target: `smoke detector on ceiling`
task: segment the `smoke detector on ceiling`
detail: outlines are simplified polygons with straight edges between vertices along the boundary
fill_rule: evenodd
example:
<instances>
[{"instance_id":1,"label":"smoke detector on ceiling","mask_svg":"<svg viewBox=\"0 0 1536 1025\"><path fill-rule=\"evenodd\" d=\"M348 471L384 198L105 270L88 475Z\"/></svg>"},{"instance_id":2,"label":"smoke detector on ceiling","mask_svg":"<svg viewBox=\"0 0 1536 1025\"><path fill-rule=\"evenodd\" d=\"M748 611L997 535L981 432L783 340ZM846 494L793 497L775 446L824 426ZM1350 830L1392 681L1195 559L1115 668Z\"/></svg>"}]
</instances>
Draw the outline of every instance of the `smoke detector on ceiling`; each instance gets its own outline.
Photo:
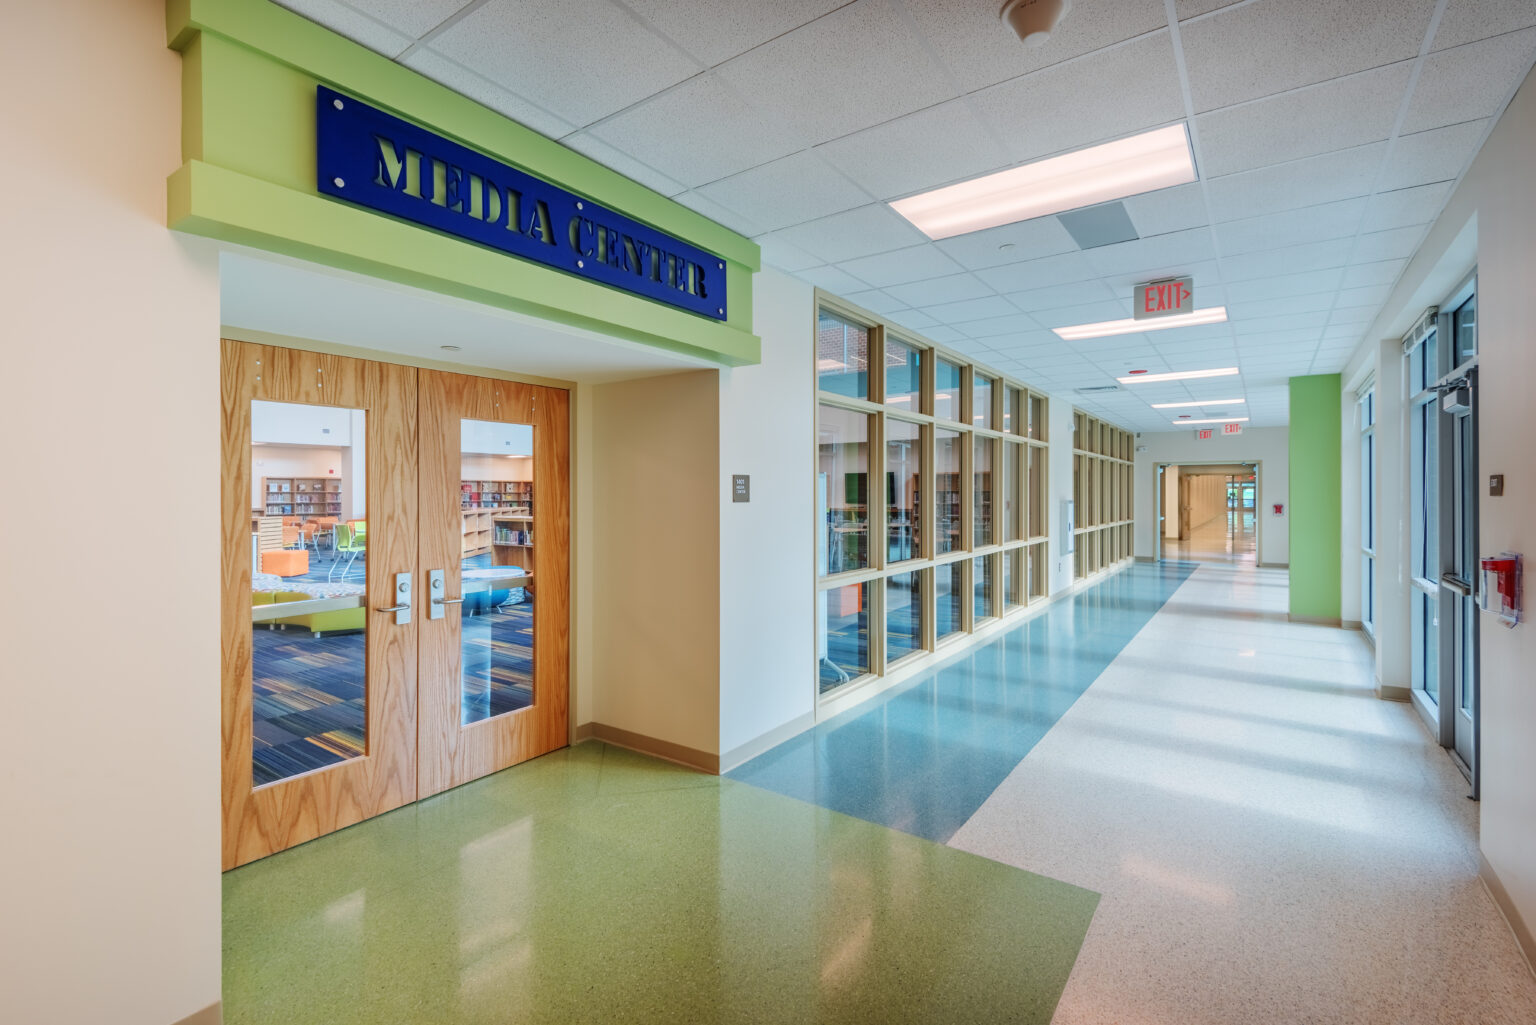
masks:
<instances>
[{"instance_id":1,"label":"smoke detector on ceiling","mask_svg":"<svg viewBox=\"0 0 1536 1025\"><path fill-rule=\"evenodd\" d=\"M1027 46L1036 47L1043 45L1071 7L1071 0L1006 0L1000 12L1000 17L1018 36Z\"/></svg>"}]
</instances>

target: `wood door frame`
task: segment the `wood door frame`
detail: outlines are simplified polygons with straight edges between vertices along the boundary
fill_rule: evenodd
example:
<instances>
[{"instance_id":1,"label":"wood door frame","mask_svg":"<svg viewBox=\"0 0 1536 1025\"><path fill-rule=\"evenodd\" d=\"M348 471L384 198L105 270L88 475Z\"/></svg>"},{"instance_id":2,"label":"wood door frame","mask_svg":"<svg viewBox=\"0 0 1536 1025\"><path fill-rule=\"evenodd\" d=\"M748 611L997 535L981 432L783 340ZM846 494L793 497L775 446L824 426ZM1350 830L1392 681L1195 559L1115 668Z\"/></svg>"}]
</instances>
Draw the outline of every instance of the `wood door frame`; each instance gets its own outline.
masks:
<instances>
[{"instance_id":1,"label":"wood door frame","mask_svg":"<svg viewBox=\"0 0 1536 1025\"><path fill-rule=\"evenodd\" d=\"M562 389L425 369L419 371L420 535L419 567L424 581L431 570L445 569L447 593L461 596L461 420L468 419L532 425L534 449L533 517L535 618L534 705L465 726L461 724L462 649L461 618L456 611L435 621L424 610L420 630L420 694L417 741L417 797L423 798L568 744L571 585L570 530L570 395Z\"/></svg>"},{"instance_id":2,"label":"wood door frame","mask_svg":"<svg viewBox=\"0 0 1536 1025\"><path fill-rule=\"evenodd\" d=\"M225 339L221 341L222 549L221 579L223 868L229 869L408 803L416 798L417 633L375 610L391 603L394 573L416 569L417 369L398 365ZM367 410L366 505L369 521L369 570L366 577L367 752L348 761L255 788L252 765L253 723L251 607L251 401L306 403Z\"/></svg>"}]
</instances>

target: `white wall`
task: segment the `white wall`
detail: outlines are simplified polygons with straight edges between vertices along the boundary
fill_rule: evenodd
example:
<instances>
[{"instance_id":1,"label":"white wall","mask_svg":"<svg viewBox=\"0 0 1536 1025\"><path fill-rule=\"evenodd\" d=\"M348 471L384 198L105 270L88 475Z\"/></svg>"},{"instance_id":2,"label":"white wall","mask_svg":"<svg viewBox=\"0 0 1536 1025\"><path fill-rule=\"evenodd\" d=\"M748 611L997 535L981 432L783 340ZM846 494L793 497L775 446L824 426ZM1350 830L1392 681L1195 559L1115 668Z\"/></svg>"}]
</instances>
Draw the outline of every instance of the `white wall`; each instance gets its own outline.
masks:
<instances>
[{"instance_id":1,"label":"white wall","mask_svg":"<svg viewBox=\"0 0 1536 1025\"><path fill-rule=\"evenodd\" d=\"M0 988L6 1021L169 1025L220 999L219 606L219 316L216 256L208 246L165 230L165 177L180 164L180 57L166 48L163 0L60 0L8 6L0 39L0 114L14 158L0 163L0 191L12 199L0 208L0 273L7 284L0 322L6 360L0 404L0 478L46 496L76 493L78 467L59 453L112 450L128 433L144 459L107 459L93 463L93 501L4 502L0 602L5 712L0 721ZM174 515L130 516L131 543L78 543L104 536L103 512L145 493L175 495Z\"/></svg>"},{"instance_id":2,"label":"white wall","mask_svg":"<svg viewBox=\"0 0 1536 1025\"><path fill-rule=\"evenodd\" d=\"M1480 474L1504 474L1504 496L1480 499L1480 543L1484 554L1508 550L1536 556L1536 445L1536 405L1528 395L1536 373L1536 347L1531 341L1536 309L1536 193L1531 170L1536 167L1536 75L1525 81L1400 279L1377 320L1367 332L1367 346L1402 335L1427 305L1440 303L1476 263L1479 290ZM1481 631L1482 802L1480 812L1482 853L1506 891L1528 942L1536 925L1536 694L1531 667L1536 664L1536 625L1529 622L1508 630L1485 615ZM1396 601L1405 581L1389 581L1394 616L1406 614ZM1399 479L1399 503L1407 498ZM1527 609L1536 588L1527 588ZM1381 344L1382 363L1391 357Z\"/></svg>"},{"instance_id":3,"label":"white wall","mask_svg":"<svg viewBox=\"0 0 1536 1025\"><path fill-rule=\"evenodd\" d=\"M1258 558L1262 564L1285 566L1289 561L1288 516L1288 428L1254 428L1235 436L1218 435L1206 440L1198 440L1194 430L1146 433L1135 438L1134 498L1135 516L1135 554L1141 558L1156 558L1156 512L1154 498L1157 463L1179 464L1183 472L1194 472L1197 463L1259 463L1256 501L1259 527ZM1283 502L1286 510L1283 517L1274 517L1271 505Z\"/></svg>"},{"instance_id":4,"label":"white wall","mask_svg":"<svg viewBox=\"0 0 1536 1025\"><path fill-rule=\"evenodd\" d=\"M484 480L505 482L514 481L533 481L533 460L531 456L508 458L504 456L493 456L464 454L461 463L461 480Z\"/></svg>"},{"instance_id":5,"label":"white wall","mask_svg":"<svg viewBox=\"0 0 1536 1025\"><path fill-rule=\"evenodd\" d=\"M1074 497L1073 404L1069 396L1050 396L1048 404L1049 498L1047 510L1050 537L1049 548L1052 556L1048 581L1049 594L1054 594L1072 585L1075 572L1074 555L1066 550L1071 528L1064 523L1063 503Z\"/></svg>"},{"instance_id":6,"label":"white wall","mask_svg":"<svg viewBox=\"0 0 1536 1025\"><path fill-rule=\"evenodd\" d=\"M720 749L730 768L730 753L779 728L813 714L815 686L813 583L815 551L815 510L811 485L814 417L810 343L814 298L812 286L768 268L754 280L754 326L762 341L762 363L720 372ZM751 501L744 504L731 501L730 477L738 472L751 476Z\"/></svg>"}]
</instances>

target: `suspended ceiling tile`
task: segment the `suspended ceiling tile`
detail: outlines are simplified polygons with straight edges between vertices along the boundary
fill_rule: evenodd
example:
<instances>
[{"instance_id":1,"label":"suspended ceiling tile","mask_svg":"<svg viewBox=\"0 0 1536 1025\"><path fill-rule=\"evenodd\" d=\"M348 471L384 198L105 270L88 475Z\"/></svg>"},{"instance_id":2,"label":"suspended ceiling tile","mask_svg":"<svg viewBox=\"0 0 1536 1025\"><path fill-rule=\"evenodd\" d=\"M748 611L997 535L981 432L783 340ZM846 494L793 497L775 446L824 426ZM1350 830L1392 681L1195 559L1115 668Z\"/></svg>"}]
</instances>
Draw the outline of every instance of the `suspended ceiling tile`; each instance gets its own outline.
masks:
<instances>
[{"instance_id":1,"label":"suspended ceiling tile","mask_svg":"<svg viewBox=\"0 0 1536 1025\"><path fill-rule=\"evenodd\" d=\"M1341 77L1417 56L1435 6L1435 0L1275 0L1239 5L1180 28L1195 111L1202 112Z\"/></svg>"},{"instance_id":2,"label":"suspended ceiling tile","mask_svg":"<svg viewBox=\"0 0 1536 1025\"><path fill-rule=\"evenodd\" d=\"M922 307L924 311L945 324L954 325L1018 313L1017 309L1000 297L995 295L986 297Z\"/></svg>"},{"instance_id":3,"label":"suspended ceiling tile","mask_svg":"<svg viewBox=\"0 0 1536 1025\"><path fill-rule=\"evenodd\" d=\"M797 29L778 37L719 66L720 73L744 97L770 117L802 125L815 143L834 139L951 98L954 93L906 21L894 7L895 0L859 0Z\"/></svg>"},{"instance_id":4,"label":"suspended ceiling tile","mask_svg":"<svg viewBox=\"0 0 1536 1025\"><path fill-rule=\"evenodd\" d=\"M1227 296L1230 304L1256 300L1297 296L1335 290L1341 286L1344 269L1336 267L1317 271L1310 271L1259 278L1227 285Z\"/></svg>"},{"instance_id":5,"label":"suspended ceiling tile","mask_svg":"<svg viewBox=\"0 0 1536 1025\"><path fill-rule=\"evenodd\" d=\"M1336 293L1332 291L1290 297L1258 300L1234 305L1228 308L1234 324L1246 327L1268 323L1270 319L1281 315L1330 310L1334 306Z\"/></svg>"},{"instance_id":6,"label":"suspended ceiling tile","mask_svg":"<svg viewBox=\"0 0 1536 1025\"><path fill-rule=\"evenodd\" d=\"M429 49L416 49L400 62L427 77L547 137L560 138L575 130L575 125L508 91Z\"/></svg>"},{"instance_id":7,"label":"suspended ceiling tile","mask_svg":"<svg viewBox=\"0 0 1536 1025\"><path fill-rule=\"evenodd\" d=\"M953 275L887 287L890 294L904 301L908 306L923 307L939 304L979 298L996 294L991 288L969 273L961 273Z\"/></svg>"},{"instance_id":8,"label":"suspended ceiling tile","mask_svg":"<svg viewBox=\"0 0 1536 1025\"><path fill-rule=\"evenodd\" d=\"M1056 217L1041 217L938 241L935 245L966 268L976 270L1008 264L1015 264L1057 254L1077 252L1077 246Z\"/></svg>"},{"instance_id":9,"label":"suspended ceiling tile","mask_svg":"<svg viewBox=\"0 0 1536 1025\"><path fill-rule=\"evenodd\" d=\"M1439 214L1451 192L1452 183L1448 181L1376 194L1370 199L1362 225L1362 231L1372 232L1429 223Z\"/></svg>"},{"instance_id":10,"label":"suspended ceiling tile","mask_svg":"<svg viewBox=\"0 0 1536 1025\"><path fill-rule=\"evenodd\" d=\"M1329 241L1243 254L1222 259L1222 270L1229 283L1270 276L1278 276L1296 272L1297 268L1327 269L1344 266L1349 260L1351 242L1347 239L1334 239Z\"/></svg>"},{"instance_id":11,"label":"suspended ceiling tile","mask_svg":"<svg viewBox=\"0 0 1536 1025\"><path fill-rule=\"evenodd\" d=\"M797 276L835 295L846 297L852 293L869 294L867 284L833 266L824 266L799 272ZM903 308L910 304L896 303L896 308ZM876 312L883 312L870 306L865 307Z\"/></svg>"},{"instance_id":12,"label":"suspended ceiling tile","mask_svg":"<svg viewBox=\"0 0 1536 1025\"><path fill-rule=\"evenodd\" d=\"M956 100L932 107L818 146L818 153L879 199L888 199L945 185L1002 168L1011 161L1008 154L965 102Z\"/></svg>"},{"instance_id":13,"label":"suspended ceiling tile","mask_svg":"<svg viewBox=\"0 0 1536 1025\"><path fill-rule=\"evenodd\" d=\"M764 117L746 104L711 72L696 76L590 127L589 133L693 188L768 163L805 147L804 135L791 125ZM709 117L700 117L700 111L709 111Z\"/></svg>"},{"instance_id":14,"label":"suspended ceiling tile","mask_svg":"<svg viewBox=\"0 0 1536 1025\"><path fill-rule=\"evenodd\" d=\"M1090 279L1084 281L1067 283L1009 293L1004 296L1025 311L1056 308L1098 301L1114 300L1119 297L1101 280Z\"/></svg>"},{"instance_id":15,"label":"suspended ceiling tile","mask_svg":"<svg viewBox=\"0 0 1536 1025\"><path fill-rule=\"evenodd\" d=\"M1387 143L1379 142L1211 179L1206 182L1214 219L1222 222L1368 195L1371 191L1387 149Z\"/></svg>"},{"instance_id":16,"label":"suspended ceiling tile","mask_svg":"<svg viewBox=\"0 0 1536 1025\"><path fill-rule=\"evenodd\" d=\"M393 29L335 0L273 0L281 6L387 57L394 58L410 46L414 38Z\"/></svg>"},{"instance_id":17,"label":"suspended ceiling tile","mask_svg":"<svg viewBox=\"0 0 1536 1025\"><path fill-rule=\"evenodd\" d=\"M1184 105L1169 34L1166 30L1118 47L1009 81L971 95L970 99L1016 160L1031 160L1172 123L1184 117Z\"/></svg>"},{"instance_id":18,"label":"suspended ceiling tile","mask_svg":"<svg viewBox=\"0 0 1536 1025\"><path fill-rule=\"evenodd\" d=\"M824 262L821 258L806 252L776 234L767 234L755 239L760 248L761 256L764 263L792 273L796 271L815 266Z\"/></svg>"},{"instance_id":19,"label":"suspended ceiling tile","mask_svg":"<svg viewBox=\"0 0 1536 1025\"><path fill-rule=\"evenodd\" d=\"M1426 230L1425 226L1413 226L1387 231L1363 234L1358 238L1351 256L1351 263L1366 263L1411 256L1416 249Z\"/></svg>"},{"instance_id":20,"label":"suspended ceiling tile","mask_svg":"<svg viewBox=\"0 0 1536 1025\"><path fill-rule=\"evenodd\" d=\"M806 150L701 187L697 191L706 197L772 230L858 207L868 202L868 197L841 174Z\"/></svg>"},{"instance_id":21,"label":"suspended ceiling tile","mask_svg":"<svg viewBox=\"0 0 1536 1025\"><path fill-rule=\"evenodd\" d=\"M866 289L861 291L848 291L839 293L841 298L871 312L885 316L906 311L908 306L878 289ZM799 276L831 291L833 290L816 279L817 271L830 271L836 268L826 267L803 273Z\"/></svg>"},{"instance_id":22,"label":"suspended ceiling tile","mask_svg":"<svg viewBox=\"0 0 1536 1025\"><path fill-rule=\"evenodd\" d=\"M873 204L788 228L776 234L790 244L834 263L908 247L926 240L924 235L884 204Z\"/></svg>"},{"instance_id":23,"label":"suspended ceiling tile","mask_svg":"<svg viewBox=\"0 0 1536 1025\"><path fill-rule=\"evenodd\" d=\"M1172 275L1192 277L1197 306L1203 306L1219 304L1211 297L1216 295L1221 276L1216 260L1212 259L1181 262L1177 264L1177 271L1159 270L1150 270L1144 266L1121 272L1105 275L1102 279L1116 297L1133 300L1135 287L1143 282Z\"/></svg>"},{"instance_id":24,"label":"suspended ceiling tile","mask_svg":"<svg viewBox=\"0 0 1536 1025\"><path fill-rule=\"evenodd\" d=\"M1329 316L1328 327L1334 327L1346 325L1359 325L1361 329L1373 321L1380 310L1380 303L1366 306L1335 308Z\"/></svg>"},{"instance_id":25,"label":"suspended ceiling tile","mask_svg":"<svg viewBox=\"0 0 1536 1025\"><path fill-rule=\"evenodd\" d=\"M842 264L844 269L879 288L958 273L964 269L930 242L905 249L849 261Z\"/></svg>"},{"instance_id":26,"label":"suspended ceiling tile","mask_svg":"<svg viewBox=\"0 0 1536 1025\"><path fill-rule=\"evenodd\" d=\"M1530 28L1432 54L1427 58L1401 132L1411 133L1498 114L1506 99L1526 77L1536 59L1536 28Z\"/></svg>"},{"instance_id":27,"label":"suspended ceiling tile","mask_svg":"<svg viewBox=\"0 0 1536 1025\"><path fill-rule=\"evenodd\" d=\"M1380 187L1384 191L1400 189L1416 185L1454 179L1468 166L1489 126L1489 119L1479 119L1424 132L1401 136L1396 141Z\"/></svg>"},{"instance_id":28,"label":"suspended ceiling tile","mask_svg":"<svg viewBox=\"0 0 1536 1025\"><path fill-rule=\"evenodd\" d=\"M998 316L966 322L963 329L968 336L976 339L1007 337L1017 339L1021 342L1031 339L1038 339L1041 335L1041 326L1032 318L1025 314L1016 311Z\"/></svg>"},{"instance_id":29,"label":"suspended ceiling tile","mask_svg":"<svg viewBox=\"0 0 1536 1025\"><path fill-rule=\"evenodd\" d=\"M710 199L695 192L686 192L676 197L676 201L698 212L722 225L749 237L763 232L763 227L733 210L727 209Z\"/></svg>"},{"instance_id":30,"label":"suspended ceiling tile","mask_svg":"<svg viewBox=\"0 0 1536 1025\"><path fill-rule=\"evenodd\" d=\"M928 315L917 310L903 310L890 315L891 319L897 324L915 331L920 331L938 325L938 321Z\"/></svg>"},{"instance_id":31,"label":"suspended ceiling tile","mask_svg":"<svg viewBox=\"0 0 1536 1025\"><path fill-rule=\"evenodd\" d=\"M922 33L964 91L972 91L1067 60L1168 25L1163 0L1096 0L1092 5L1081 4L1067 14L1043 45L1026 47L999 18L1001 4L971 0L904 0L904 5Z\"/></svg>"},{"instance_id":32,"label":"suspended ceiling tile","mask_svg":"<svg viewBox=\"0 0 1536 1025\"><path fill-rule=\"evenodd\" d=\"M1224 256L1324 241L1354 235L1366 210L1367 199L1356 198L1294 210L1226 222L1215 226L1216 236Z\"/></svg>"},{"instance_id":33,"label":"suspended ceiling tile","mask_svg":"<svg viewBox=\"0 0 1536 1025\"><path fill-rule=\"evenodd\" d=\"M1081 252L1070 252L1047 258L1006 264L976 271L978 277L1000 292L1022 291L1064 283L1084 281L1096 277L1097 273Z\"/></svg>"},{"instance_id":34,"label":"suspended ceiling tile","mask_svg":"<svg viewBox=\"0 0 1536 1025\"><path fill-rule=\"evenodd\" d=\"M686 191L685 184L669 177L654 168L649 167L626 152L610 145L604 140L594 138L584 132L576 132L561 139L562 144L633 180L667 196L676 196Z\"/></svg>"},{"instance_id":35,"label":"suspended ceiling tile","mask_svg":"<svg viewBox=\"0 0 1536 1025\"><path fill-rule=\"evenodd\" d=\"M927 329L924 333L930 340L943 344L952 344L964 341L965 337L958 331L950 326L939 325Z\"/></svg>"},{"instance_id":36,"label":"suspended ceiling tile","mask_svg":"<svg viewBox=\"0 0 1536 1025\"><path fill-rule=\"evenodd\" d=\"M1288 330L1300 330L1323 327L1326 322L1328 314L1324 309L1299 313L1265 317L1250 323L1237 322L1231 326L1240 343L1246 337Z\"/></svg>"},{"instance_id":37,"label":"suspended ceiling tile","mask_svg":"<svg viewBox=\"0 0 1536 1025\"><path fill-rule=\"evenodd\" d=\"M348 0L349 5L360 10L413 39L419 39L470 4L471 0Z\"/></svg>"},{"instance_id":38,"label":"suspended ceiling tile","mask_svg":"<svg viewBox=\"0 0 1536 1025\"><path fill-rule=\"evenodd\" d=\"M1186 265L1212 259L1215 251L1210 228L1197 228L1184 231L1149 237L1094 249L1087 253L1088 260L1103 277L1134 273L1155 276L1182 274Z\"/></svg>"},{"instance_id":39,"label":"suspended ceiling tile","mask_svg":"<svg viewBox=\"0 0 1536 1025\"><path fill-rule=\"evenodd\" d=\"M1042 326L1052 329L1056 328L1124 319L1131 315L1129 300L1111 300L1032 311L1030 316Z\"/></svg>"},{"instance_id":40,"label":"suspended ceiling tile","mask_svg":"<svg viewBox=\"0 0 1536 1025\"><path fill-rule=\"evenodd\" d=\"M1203 175L1215 177L1383 140L1390 135L1409 75L1411 62L1405 62L1198 116Z\"/></svg>"},{"instance_id":41,"label":"suspended ceiling tile","mask_svg":"<svg viewBox=\"0 0 1536 1025\"><path fill-rule=\"evenodd\" d=\"M1265 331L1245 336L1238 341L1237 348L1238 352L1246 357L1256 354L1264 354L1282 349L1288 351L1300 345L1315 343L1319 336L1320 325L1315 323L1307 327Z\"/></svg>"},{"instance_id":42,"label":"suspended ceiling tile","mask_svg":"<svg viewBox=\"0 0 1536 1025\"><path fill-rule=\"evenodd\" d=\"M625 0L628 7L704 65L713 66L807 23L845 4L847 0L689 0Z\"/></svg>"},{"instance_id":43,"label":"suspended ceiling tile","mask_svg":"<svg viewBox=\"0 0 1536 1025\"><path fill-rule=\"evenodd\" d=\"M1344 269L1340 287L1345 288L1356 288L1377 285L1394 285L1407 263L1406 258L1376 262L1356 264Z\"/></svg>"},{"instance_id":44,"label":"suspended ceiling tile","mask_svg":"<svg viewBox=\"0 0 1536 1025\"><path fill-rule=\"evenodd\" d=\"M1536 5L1527 0L1449 0L1433 41L1433 49L1437 51L1508 32L1536 25Z\"/></svg>"},{"instance_id":45,"label":"suspended ceiling tile","mask_svg":"<svg viewBox=\"0 0 1536 1025\"><path fill-rule=\"evenodd\" d=\"M1208 223L1204 195L1199 183L1190 184L1129 197L1123 203L1139 235L1144 237L1165 234L1202 226Z\"/></svg>"}]
</instances>

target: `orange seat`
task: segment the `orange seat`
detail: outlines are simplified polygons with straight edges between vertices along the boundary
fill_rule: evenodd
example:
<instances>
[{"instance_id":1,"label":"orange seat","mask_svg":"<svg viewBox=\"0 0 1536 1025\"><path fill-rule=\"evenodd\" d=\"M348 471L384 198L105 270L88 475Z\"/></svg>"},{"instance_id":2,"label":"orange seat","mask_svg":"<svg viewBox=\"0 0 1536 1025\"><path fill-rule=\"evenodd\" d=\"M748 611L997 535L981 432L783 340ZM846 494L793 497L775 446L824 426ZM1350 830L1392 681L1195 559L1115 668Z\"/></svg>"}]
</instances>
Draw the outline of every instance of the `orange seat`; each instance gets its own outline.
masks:
<instances>
[{"instance_id":1,"label":"orange seat","mask_svg":"<svg viewBox=\"0 0 1536 1025\"><path fill-rule=\"evenodd\" d=\"M304 549L278 549L261 552L261 572L284 577L303 575L309 571L309 552Z\"/></svg>"}]
</instances>

